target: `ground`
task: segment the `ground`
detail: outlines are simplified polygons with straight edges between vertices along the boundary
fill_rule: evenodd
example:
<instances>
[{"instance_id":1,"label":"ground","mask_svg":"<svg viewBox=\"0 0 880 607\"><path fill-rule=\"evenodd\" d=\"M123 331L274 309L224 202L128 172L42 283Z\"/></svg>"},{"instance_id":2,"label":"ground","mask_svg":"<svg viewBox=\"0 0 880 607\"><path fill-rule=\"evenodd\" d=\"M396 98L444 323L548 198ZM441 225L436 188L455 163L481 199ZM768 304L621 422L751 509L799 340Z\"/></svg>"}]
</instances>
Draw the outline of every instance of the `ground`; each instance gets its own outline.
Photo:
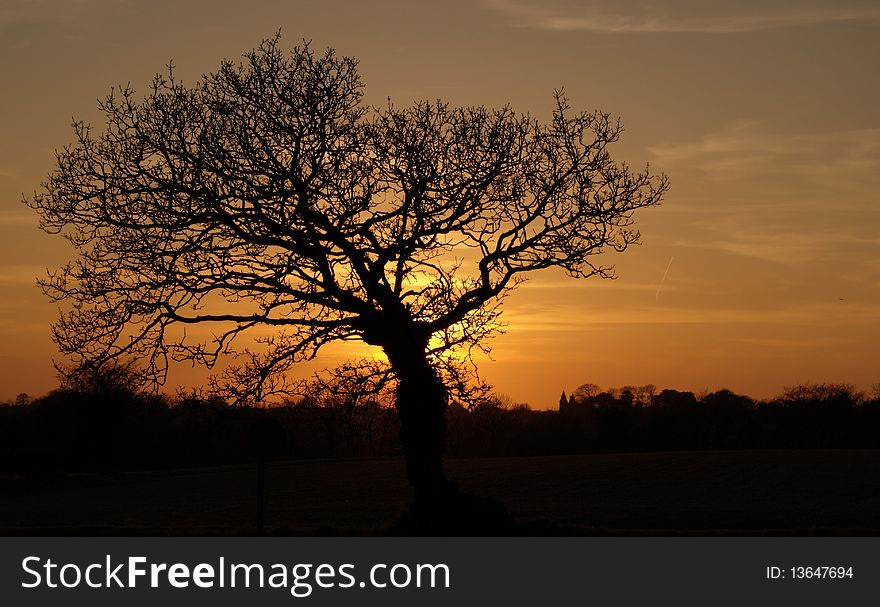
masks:
<instances>
[{"instance_id":1,"label":"ground","mask_svg":"<svg viewBox=\"0 0 880 607\"><path fill-rule=\"evenodd\" d=\"M880 450L679 452L448 460L447 472L464 490L502 500L514 521L511 534L546 535L880 535ZM69 475L38 479L0 478L0 532L5 535L65 534L156 535L249 535L256 532L256 466L240 466L130 473ZM266 466L266 527L269 534L391 534L411 498L401 459L273 462Z\"/></svg>"}]
</instances>

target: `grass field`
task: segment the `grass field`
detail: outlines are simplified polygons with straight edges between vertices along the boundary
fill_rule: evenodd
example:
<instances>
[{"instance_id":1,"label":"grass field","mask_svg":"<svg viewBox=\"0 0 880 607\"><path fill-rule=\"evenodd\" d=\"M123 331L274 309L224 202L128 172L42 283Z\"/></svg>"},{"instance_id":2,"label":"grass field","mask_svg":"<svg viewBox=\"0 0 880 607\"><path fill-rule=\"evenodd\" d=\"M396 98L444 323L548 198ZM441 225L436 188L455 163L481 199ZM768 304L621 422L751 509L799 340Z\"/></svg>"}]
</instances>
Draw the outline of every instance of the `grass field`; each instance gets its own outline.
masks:
<instances>
[{"instance_id":1,"label":"grass field","mask_svg":"<svg viewBox=\"0 0 880 607\"><path fill-rule=\"evenodd\" d=\"M516 458L448 460L447 474L466 490L503 501L515 523L516 534L704 535L880 535L880 450L809 450L648 453ZM254 534L256 466L223 467L138 473L73 475L41 479L7 478L0 480L0 530L5 535L60 534ZM266 531L289 534L379 534L392 532L400 513L407 507L410 494L400 459L275 462L266 466Z\"/></svg>"}]
</instances>

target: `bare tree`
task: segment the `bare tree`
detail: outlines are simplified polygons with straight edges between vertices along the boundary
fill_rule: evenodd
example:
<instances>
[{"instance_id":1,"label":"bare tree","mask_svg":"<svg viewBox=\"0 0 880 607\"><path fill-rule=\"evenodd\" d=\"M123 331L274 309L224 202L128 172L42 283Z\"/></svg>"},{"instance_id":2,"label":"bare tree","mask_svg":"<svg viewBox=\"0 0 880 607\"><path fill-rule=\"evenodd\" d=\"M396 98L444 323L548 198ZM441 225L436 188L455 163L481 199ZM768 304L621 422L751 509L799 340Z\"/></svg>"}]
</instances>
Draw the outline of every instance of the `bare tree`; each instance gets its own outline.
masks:
<instances>
[{"instance_id":1,"label":"bare tree","mask_svg":"<svg viewBox=\"0 0 880 607\"><path fill-rule=\"evenodd\" d=\"M665 177L634 171L612 159L608 149L623 129L604 112L573 113L560 92L548 123L512 111L423 102L407 108L366 108L355 60L303 46L284 53L276 35L237 63L228 61L189 87L175 78L171 65L141 98L129 86L114 90L98 104L107 121L100 134L82 122L75 122L76 142L57 154L57 168L26 203L40 213L45 231L64 234L80 257L41 282L51 299L70 303L52 330L59 349L78 367L126 357L144 361L144 373L162 383L172 358L213 366L221 356L238 355L239 361L221 385L241 403L285 390L285 374L295 363L312 358L326 343L358 339L382 349L394 380L408 477L416 491L417 504L435 498L447 488L442 466L448 389L439 372L452 352L468 353L498 329L502 298L531 272L557 267L576 278L612 276L612 268L594 261L602 251L623 251L639 237L632 227L634 210L657 204L668 185ZM236 348L247 334L257 335L258 347ZM196 324L214 327L207 339L189 328Z\"/></svg>"},{"instance_id":2,"label":"bare tree","mask_svg":"<svg viewBox=\"0 0 880 607\"><path fill-rule=\"evenodd\" d=\"M572 394L576 401L583 402L590 398L594 397L601 392L601 387L596 384L590 383L586 383L576 388Z\"/></svg>"}]
</instances>

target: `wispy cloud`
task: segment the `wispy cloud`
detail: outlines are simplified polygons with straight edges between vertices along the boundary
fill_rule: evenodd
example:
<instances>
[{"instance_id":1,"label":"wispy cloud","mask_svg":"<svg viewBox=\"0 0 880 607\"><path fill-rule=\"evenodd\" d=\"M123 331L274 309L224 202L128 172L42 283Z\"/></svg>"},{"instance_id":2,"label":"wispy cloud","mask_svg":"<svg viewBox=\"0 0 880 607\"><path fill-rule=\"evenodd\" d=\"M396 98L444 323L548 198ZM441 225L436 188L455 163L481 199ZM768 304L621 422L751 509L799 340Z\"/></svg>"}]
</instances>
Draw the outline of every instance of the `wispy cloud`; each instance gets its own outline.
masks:
<instances>
[{"instance_id":1,"label":"wispy cloud","mask_svg":"<svg viewBox=\"0 0 880 607\"><path fill-rule=\"evenodd\" d=\"M676 237L673 243L678 246L716 249L727 253L797 266L820 259L827 261L849 255L846 266L861 266L877 248L876 230L872 228L880 217L876 202L880 179L880 128L812 133L778 133L756 122L738 122L694 140L659 144L649 149L653 162L691 187L680 201L681 220L689 225L686 238ZM723 199L714 198L719 191Z\"/></svg>"},{"instance_id":2,"label":"wispy cloud","mask_svg":"<svg viewBox=\"0 0 880 607\"><path fill-rule=\"evenodd\" d=\"M516 25L539 29L562 31L580 31L600 33L732 33L751 32L856 21L880 21L880 7L849 8L832 6L826 7L813 7L793 6L785 9L763 10L759 12L710 16L676 16L654 12L641 15L612 12L593 4L578 9L556 10L534 3L505 0L484 0L486 5L512 19Z\"/></svg>"},{"instance_id":3,"label":"wispy cloud","mask_svg":"<svg viewBox=\"0 0 880 607\"><path fill-rule=\"evenodd\" d=\"M552 308L553 318L548 314L548 310L536 307L510 310L504 314L510 333L522 335L529 333L556 334L566 334L571 332L606 328L613 325L644 325L755 324L781 326L786 325L824 327L856 326L880 321L880 305L842 303L836 300L829 302L790 303L771 307L666 307L650 306L613 309L603 308L585 308L583 304L558 304Z\"/></svg>"},{"instance_id":4,"label":"wispy cloud","mask_svg":"<svg viewBox=\"0 0 880 607\"><path fill-rule=\"evenodd\" d=\"M862 248L880 252L880 245L869 239L860 238L848 232L824 233L819 230L808 232L785 231L777 226L757 227L753 225L715 222L716 227L722 228L721 233L714 233L702 238L696 237L676 240L673 246L694 249L715 250L734 255L752 258L790 266L801 266L822 259L827 260L857 246ZM859 266L864 261L859 258Z\"/></svg>"},{"instance_id":5,"label":"wispy cloud","mask_svg":"<svg viewBox=\"0 0 880 607\"><path fill-rule=\"evenodd\" d=\"M131 0L4 0L0 5L0 27L13 27L24 23L73 22L80 22L92 20L97 12L104 14L132 5Z\"/></svg>"},{"instance_id":6,"label":"wispy cloud","mask_svg":"<svg viewBox=\"0 0 880 607\"><path fill-rule=\"evenodd\" d=\"M548 279L538 275L519 286L517 292L537 290L573 290L584 291L605 290L619 292L638 292L651 293L656 290L657 284L649 282L635 282L629 279L621 280L612 280L594 279L587 281L569 278L555 279ZM664 286L665 291L668 286Z\"/></svg>"},{"instance_id":7,"label":"wispy cloud","mask_svg":"<svg viewBox=\"0 0 880 607\"><path fill-rule=\"evenodd\" d=\"M880 174L880 128L874 128L827 132L788 134L775 133L756 121L739 121L715 132L709 133L694 141L659 144L648 148L655 162L664 167L684 167L705 170L716 174L726 172L739 172L758 169L764 170L799 171L809 172L816 176L831 174L838 180L855 172L874 175Z\"/></svg>"},{"instance_id":8,"label":"wispy cloud","mask_svg":"<svg viewBox=\"0 0 880 607\"><path fill-rule=\"evenodd\" d=\"M8 287L24 285L36 289L37 278L43 278L46 274L46 270L45 266L22 265L2 265L0 268L0 286Z\"/></svg>"},{"instance_id":9,"label":"wispy cloud","mask_svg":"<svg viewBox=\"0 0 880 607\"><path fill-rule=\"evenodd\" d=\"M39 223L39 219L35 212L24 212L8 211L4 212L0 211L0 228L7 226L21 226L36 227Z\"/></svg>"}]
</instances>

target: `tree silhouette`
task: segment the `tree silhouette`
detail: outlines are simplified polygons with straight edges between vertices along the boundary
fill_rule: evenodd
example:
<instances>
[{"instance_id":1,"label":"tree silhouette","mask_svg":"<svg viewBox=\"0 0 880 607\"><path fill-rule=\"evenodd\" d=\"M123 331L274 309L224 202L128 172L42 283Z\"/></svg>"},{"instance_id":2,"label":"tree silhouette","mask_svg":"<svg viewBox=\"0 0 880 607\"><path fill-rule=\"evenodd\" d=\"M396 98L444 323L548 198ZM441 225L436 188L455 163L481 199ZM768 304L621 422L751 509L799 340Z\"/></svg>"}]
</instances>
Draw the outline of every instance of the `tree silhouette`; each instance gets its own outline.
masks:
<instances>
[{"instance_id":1,"label":"tree silhouette","mask_svg":"<svg viewBox=\"0 0 880 607\"><path fill-rule=\"evenodd\" d=\"M75 366L123 358L144 360L143 373L163 382L171 359L213 366L221 356L237 355L240 359L219 385L240 403L285 390L285 373L297 362L313 358L326 343L358 339L383 349L394 382L408 477L416 492L416 503L426 503L448 490L442 468L448 388L438 371L454 352L467 354L497 330L502 298L531 272L556 267L577 278L612 276L612 267L593 261L605 250L623 251L639 237L632 227L634 210L658 204L667 187L667 178L634 171L612 159L608 149L623 130L606 112L574 113L558 91L551 121L545 123L507 108L492 109L423 102L407 108L364 106L356 60L302 45L284 53L276 35L236 63L229 61L188 87L175 77L171 65L140 98L129 86L114 90L98 104L107 121L102 133L75 121L76 142L57 153L57 168L26 203L40 213L44 231L63 234L78 250L79 258L41 282L51 299L70 303L53 328L54 340ZM188 328L199 323L213 326L208 339ZM236 347L247 334L256 335L259 347Z\"/></svg>"}]
</instances>

